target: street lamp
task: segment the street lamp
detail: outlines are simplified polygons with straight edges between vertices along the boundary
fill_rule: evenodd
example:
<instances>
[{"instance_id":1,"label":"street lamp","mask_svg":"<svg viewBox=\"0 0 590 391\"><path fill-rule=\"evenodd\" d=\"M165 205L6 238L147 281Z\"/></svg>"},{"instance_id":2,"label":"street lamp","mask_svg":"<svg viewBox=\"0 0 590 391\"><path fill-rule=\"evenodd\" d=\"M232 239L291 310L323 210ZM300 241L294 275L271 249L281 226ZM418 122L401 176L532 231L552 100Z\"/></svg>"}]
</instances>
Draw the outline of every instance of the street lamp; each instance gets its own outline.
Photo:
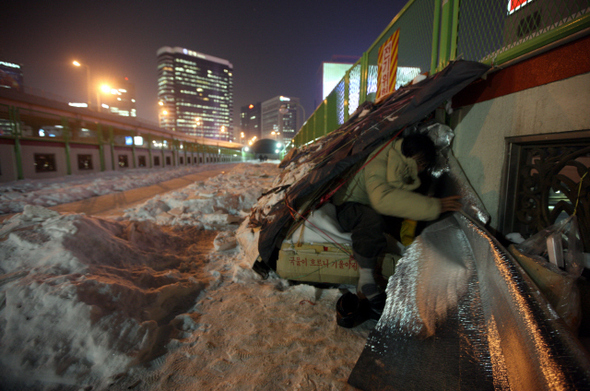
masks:
<instances>
[{"instance_id":1,"label":"street lamp","mask_svg":"<svg viewBox=\"0 0 590 391\"><path fill-rule=\"evenodd\" d=\"M91 102L90 95L91 97L90 86L90 71L88 65L84 64L81 63L75 60L74 59L73 64L74 66L79 67L83 66L86 68L87 76L87 100L88 108L90 109Z\"/></svg>"}]
</instances>

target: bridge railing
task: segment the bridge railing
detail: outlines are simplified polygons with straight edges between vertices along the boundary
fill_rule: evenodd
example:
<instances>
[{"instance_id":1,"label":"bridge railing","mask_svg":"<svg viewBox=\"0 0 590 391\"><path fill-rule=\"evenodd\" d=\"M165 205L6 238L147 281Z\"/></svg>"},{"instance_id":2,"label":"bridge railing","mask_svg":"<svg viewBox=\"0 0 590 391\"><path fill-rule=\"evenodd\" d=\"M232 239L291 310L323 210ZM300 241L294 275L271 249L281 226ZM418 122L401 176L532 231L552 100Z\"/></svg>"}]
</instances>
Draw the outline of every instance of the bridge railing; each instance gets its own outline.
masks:
<instances>
[{"instance_id":1,"label":"bridge railing","mask_svg":"<svg viewBox=\"0 0 590 391\"><path fill-rule=\"evenodd\" d=\"M133 168L171 165L175 166L220 161L240 161L254 159L254 154L244 152L239 144L220 142L182 135L177 136L159 128L149 128L117 123L116 118L103 121L97 118L86 119L78 114L47 108L32 109L20 104L15 101L13 105L0 103L0 144L13 145L14 161L14 173L7 161L0 162L9 167L0 167L0 182L26 178L25 173L27 167L34 163L31 159L32 154L31 150L41 150L41 146L50 147L57 147L65 152L65 159L60 164L66 167L65 174L72 174L75 160L70 154L71 147L96 149L99 151L98 162L91 167L93 172L119 169L118 164L115 160L115 151L132 150L131 160L128 166ZM148 151L149 159L139 160L135 154ZM155 163L152 159L152 155L162 159ZM168 156L171 152L170 163L166 163Z\"/></svg>"},{"instance_id":2,"label":"bridge railing","mask_svg":"<svg viewBox=\"0 0 590 391\"><path fill-rule=\"evenodd\" d=\"M380 48L399 28L397 85L407 84L419 73L435 73L446 66L449 62L460 58L500 66L543 49L586 34L590 25L590 0L410 0L365 53L346 73L343 78L309 118L293 139L292 146L298 147L307 144L339 127L365 101L374 101L377 88L378 54Z\"/></svg>"}]
</instances>

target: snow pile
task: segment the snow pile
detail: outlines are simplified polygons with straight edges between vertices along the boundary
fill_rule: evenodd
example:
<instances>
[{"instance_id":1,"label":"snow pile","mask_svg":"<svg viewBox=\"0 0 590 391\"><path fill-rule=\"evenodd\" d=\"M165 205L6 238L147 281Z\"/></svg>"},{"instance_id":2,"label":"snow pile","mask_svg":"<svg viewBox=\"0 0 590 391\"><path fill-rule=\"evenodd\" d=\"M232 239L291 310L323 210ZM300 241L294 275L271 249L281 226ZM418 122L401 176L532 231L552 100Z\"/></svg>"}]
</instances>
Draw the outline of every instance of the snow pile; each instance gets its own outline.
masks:
<instances>
[{"instance_id":1,"label":"snow pile","mask_svg":"<svg viewBox=\"0 0 590 391\"><path fill-rule=\"evenodd\" d=\"M24 180L0 184L0 214L23 212L25 205L52 206L77 201L88 198L132 189L151 185L175 178L203 171L209 166L201 165L199 166L171 167L156 169L131 169L123 171L113 171L83 175L75 175L50 179L36 180Z\"/></svg>"},{"instance_id":2,"label":"snow pile","mask_svg":"<svg viewBox=\"0 0 590 391\"><path fill-rule=\"evenodd\" d=\"M113 375L128 365L143 362L163 352L161 344L173 335L170 323L176 315L188 310L209 281L202 271L202 259L197 258L198 252L186 252L193 240L202 238L203 234L194 229L181 235L164 231L148 222L117 222L95 219L78 214L64 215L39 207L26 206L23 214L17 215L1 226L2 274L0 328L2 339L0 359L3 369L21 378L78 382L86 378L97 379Z\"/></svg>"},{"instance_id":3,"label":"snow pile","mask_svg":"<svg viewBox=\"0 0 590 391\"><path fill-rule=\"evenodd\" d=\"M140 221L151 221L163 225L192 225L207 229L222 229L232 224L238 224L250 214L252 206L256 203L262 192L272 186L277 174L276 166L269 164L256 165L252 164L238 164L230 172L221 174L202 182L197 182L177 191L161 196L157 196L138 206L127 210L124 217L131 220Z\"/></svg>"},{"instance_id":4,"label":"snow pile","mask_svg":"<svg viewBox=\"0 0 590 391\"><path fill-rule=\"evenodd\" d=\"M274 165L238 165L226 174L159 197L127 211L125 218L103 219L77 214L62 214L32 205L0 225L0 390L146 390L243 389L353 389L345 383L363 347L371 325L349 330L336 326L334 307L340 291L333 289L324 290L305 285L292 286L278 277L263 281L250 267L257 250L257 228L250 227L248 218L237 226L268 184L274 185L279 171Z\"/></svg>"}]
</instances>

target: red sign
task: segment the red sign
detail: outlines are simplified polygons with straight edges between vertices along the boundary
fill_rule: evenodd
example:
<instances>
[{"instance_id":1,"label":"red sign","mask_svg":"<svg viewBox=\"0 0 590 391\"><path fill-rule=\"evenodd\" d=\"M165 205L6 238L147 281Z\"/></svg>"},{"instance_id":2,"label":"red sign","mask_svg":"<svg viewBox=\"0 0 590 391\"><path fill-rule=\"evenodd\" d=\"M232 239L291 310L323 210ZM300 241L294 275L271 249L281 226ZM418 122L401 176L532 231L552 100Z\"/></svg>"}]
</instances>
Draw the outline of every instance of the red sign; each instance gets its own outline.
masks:
<instances>
[{"instance_id":1,"label":"red sign","mask_svg":"<svg viewBox=\"0 0 590 391\"><path fill-rule=\"evenodd\" d=\"M397 69L399 35L399 29L383 43L379 49L378 58L378 70L377 85L376 102L393 92L394 92L395 88Z\"/></svg>"},{"instance_id":2,"label":"red sign","mask_svg":"<svg viewBox=\"0 0 590 391\"><path fill-rule=\"evenodd\" d=\"M508 13L510 14L514 12L520 8L521 7L532 1L533 0L509 0L508 3Z\"/></svg>"}]
</instances>

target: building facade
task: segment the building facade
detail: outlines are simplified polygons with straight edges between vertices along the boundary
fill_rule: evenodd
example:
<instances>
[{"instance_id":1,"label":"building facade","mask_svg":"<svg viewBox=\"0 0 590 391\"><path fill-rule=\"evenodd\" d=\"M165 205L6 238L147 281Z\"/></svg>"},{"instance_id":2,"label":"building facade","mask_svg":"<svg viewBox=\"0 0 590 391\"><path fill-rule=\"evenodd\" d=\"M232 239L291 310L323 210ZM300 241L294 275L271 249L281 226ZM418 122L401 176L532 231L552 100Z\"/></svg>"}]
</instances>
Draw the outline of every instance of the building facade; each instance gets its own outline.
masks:
<instances>
[{"instance_id":1,"label":"building facade","mask_svg":"<svg viewBox=\"0 0 590 391\"><path fill-rule=\"evenodd\" d=\"M24 87L22 65L14 63L5 61L0 61L0 88L11 89L16 90L20 92L24 92Z\"/></svg>"},{"instance_id":2,"label":"building facade","mask_svg":"<svg viewBox=\"0 0 590 391\"><path fill-rule=\"evenodd\" d=\"M159 49L157 53L158 65L158 96L160 108L159 120L160 126L168 130L206 138L227 141L233 141L233 65L227 60L204 54L184 48L167 46Z\"/></svg>"},{"instance_id":3,"label":"building facade","mask_svg":"<svg viewBox=\"0 0 590 391\"><path fill-rule=\"evenodd\" d=\"M128 117L137 117L136 102L135 85L129 81L127 77L116 82L109 86L106 90L102 91L101 98L101 111L106 111L112 114Z\"/></svg>"},{"instance_id":4,"label":"building facade","mask_svg":"<svg viewBox=\"0 0 590 391\"><path fill-rule=\"evenodd\" d=\"M285 143L289 143L299 129L301 124L298 119L300 108L299 98L282 96L278 96L261 103L261 138L273 139Z\"/></svg>"},{"instance_id":5,"label":"building facade","mask_svg":"<svg viewBox=\"0 0 590 391\"><path fill-rule=\"evenodd\" d=\"M261 138L261 103L257 101L257 103L244 106L241 107L240 116L240 138L245 140L239 140L242 141L252 141L254 138L259 139Z\"/></svg>"}]
</instances>

